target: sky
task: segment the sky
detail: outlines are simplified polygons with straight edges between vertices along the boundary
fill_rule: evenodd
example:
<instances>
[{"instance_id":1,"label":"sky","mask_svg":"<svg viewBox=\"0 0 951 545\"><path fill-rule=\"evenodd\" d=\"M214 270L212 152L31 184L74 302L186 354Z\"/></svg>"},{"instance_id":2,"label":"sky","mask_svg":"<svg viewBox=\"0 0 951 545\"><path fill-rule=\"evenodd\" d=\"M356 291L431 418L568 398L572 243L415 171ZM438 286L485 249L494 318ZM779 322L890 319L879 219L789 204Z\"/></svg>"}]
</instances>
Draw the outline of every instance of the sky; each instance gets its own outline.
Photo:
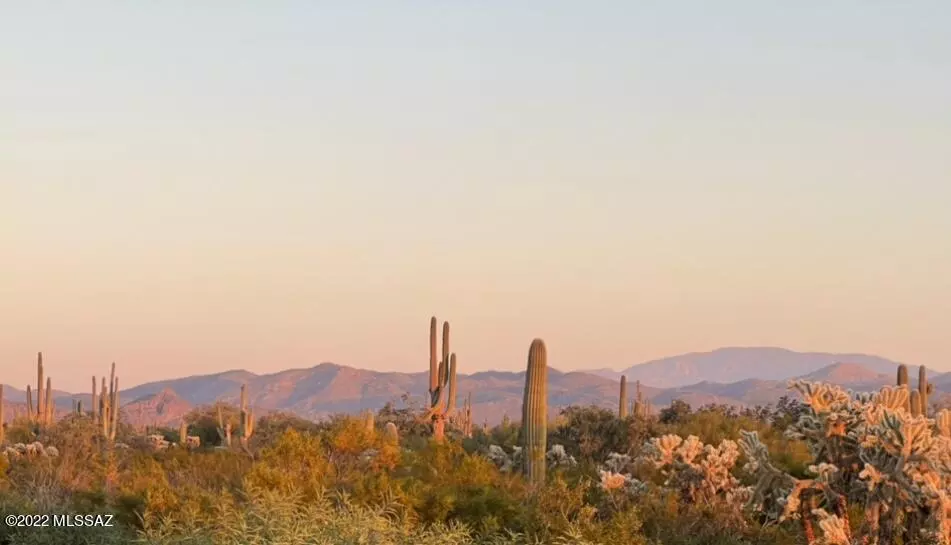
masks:
<instances>
[{"instance_id":1,"label":"sky","mask_svg":"<svg viewBox=\"0 0 951 545\"><path fill-rule=\"evenodd\" d=\"M35 353L42 350L55 387L81 392L115 360L123 385L242 368L261 373L329 362L378 370L426 371L429 316L450 320L461 372L523 369L532 338L546 339L550 365L560 369L623 368L646 360L725 346L779 346L802 351L863 352L951 371L951 52L951 2L935 1L645 2L293 2L12 2L0 4L0 381L22 388L35 377Z\"/></svg>"}]
</instances>

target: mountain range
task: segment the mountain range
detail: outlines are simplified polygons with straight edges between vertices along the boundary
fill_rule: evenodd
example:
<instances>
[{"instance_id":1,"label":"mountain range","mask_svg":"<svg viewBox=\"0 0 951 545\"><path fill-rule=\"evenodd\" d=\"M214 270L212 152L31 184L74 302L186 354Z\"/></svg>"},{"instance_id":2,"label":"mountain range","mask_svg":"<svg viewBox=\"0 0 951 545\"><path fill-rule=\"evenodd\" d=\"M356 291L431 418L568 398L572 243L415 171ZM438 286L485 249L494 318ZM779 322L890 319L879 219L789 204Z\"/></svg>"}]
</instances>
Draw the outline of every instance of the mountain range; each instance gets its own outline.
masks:
<instances>
[{"instance_id":1,"label":"mountain range","mask_svg":"<svg viewBox=\"0 0 951 545\"><path fill-rule=\"evenodd\" d=\"M630 400L634 397L635 381L640 381L642 393L658 409L679 398L695 407L710 403L744 406L772 404L788 393L787 380L795 378L836 383L857 390L875 390L886 384L894 384L898 363L876 356L856 354L802 353L782 348L724 348L705 353L692 353L643 363L620 371L606 370L564 372L549 369L549 407L553 415L567 405L595 405L617 410L619 376L628 376ZM219 401L237 405L241 384L247 384L250 402L259 415L273 411L291 412L312 420L340 412L354 413L366 409L378 409L390 402L398 406L423 404L429 383L428 370L416 373L380 372L324 363L311 367L260 375L240 370L154 382L119 391L125 419L136 425L174 425L193 408ZM472 394L473 414L477 422L499 423L506 415L519 419L524 385L524 372L485 371L458 375L459 406L467 394ZM87 408L92 396L53 390L58 411L65 412L80 399ZM5 398L10 407L7 416L24 405L26 392L7 386ZM951 374L930 373L930 378L939 394L951 392ZM916 369L911 369L912 383L916 382Z\"/></svg>"}]
</instances>

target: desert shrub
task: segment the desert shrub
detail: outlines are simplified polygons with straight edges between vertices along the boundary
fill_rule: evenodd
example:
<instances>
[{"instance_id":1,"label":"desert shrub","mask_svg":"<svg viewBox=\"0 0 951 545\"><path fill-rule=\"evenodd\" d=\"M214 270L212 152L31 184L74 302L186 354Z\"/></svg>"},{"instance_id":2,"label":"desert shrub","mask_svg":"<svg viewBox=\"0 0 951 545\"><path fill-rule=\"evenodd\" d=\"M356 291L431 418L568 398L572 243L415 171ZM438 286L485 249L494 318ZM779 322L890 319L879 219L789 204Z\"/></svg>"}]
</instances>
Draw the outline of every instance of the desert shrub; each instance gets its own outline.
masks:
<instances>
[{"instance_id":1,"label":"desert shrub","mask_svg":"<svg viewBox=\"0 0 951 545\"><path fill-rule=\"evenodd\" d=\"M561 412L560 422L549 435L549 444L562 444L567 452L578 459L581 464L592 464L607 457L610 452L627 452L629 447L629 436L630 422L635 419L619 419L614 412L598 407L587 407L569 406Z\"/></svg>"}]
</instances>

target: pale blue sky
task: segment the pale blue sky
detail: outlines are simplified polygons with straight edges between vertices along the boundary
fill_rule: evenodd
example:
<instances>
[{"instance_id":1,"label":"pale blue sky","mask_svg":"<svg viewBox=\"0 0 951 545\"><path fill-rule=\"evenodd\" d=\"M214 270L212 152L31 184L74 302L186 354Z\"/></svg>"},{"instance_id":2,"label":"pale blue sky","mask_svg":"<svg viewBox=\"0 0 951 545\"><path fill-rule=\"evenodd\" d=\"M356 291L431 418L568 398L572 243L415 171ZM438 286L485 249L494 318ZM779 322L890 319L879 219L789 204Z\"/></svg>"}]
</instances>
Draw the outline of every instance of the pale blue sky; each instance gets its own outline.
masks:
<instances>
[{"instance_id":1,"label":"pale blue sky","mask_svg":"<svg viewBox=\"0 0 951 545\"><path fill-rule=\"evenodd\" d=\"M951 370L947 324L951 300L951 6L948 2L432 2L93 2L0 4L0 362L3 383L26 384L37 349L66 388L84 389L88 375L116 359L128 383L240 367L262 372L329 361L366 368L425 370L427 321L434 312L456 325L455 344L466 369L520 369L531 338L546 337L553 365L563 368L621 367L656 357L729 345L777 345L800 350L860 351Z\"/></svg>"}]
</instances>

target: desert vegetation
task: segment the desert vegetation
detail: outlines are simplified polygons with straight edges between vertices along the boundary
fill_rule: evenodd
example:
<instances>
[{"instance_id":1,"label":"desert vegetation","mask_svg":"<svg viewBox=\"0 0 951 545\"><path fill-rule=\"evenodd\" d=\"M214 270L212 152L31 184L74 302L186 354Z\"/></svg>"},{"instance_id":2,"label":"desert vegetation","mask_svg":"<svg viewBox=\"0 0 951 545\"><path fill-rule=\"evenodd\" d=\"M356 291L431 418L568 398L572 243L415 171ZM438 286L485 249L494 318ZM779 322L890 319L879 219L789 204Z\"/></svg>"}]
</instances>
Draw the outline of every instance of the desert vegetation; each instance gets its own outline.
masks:
<instances>
[{"instance_id":1,"label":"desert vegetation","mask_svg":"<svg viewBox=\"0 0 951 545\"><path fill-rule=\"evenodd\" d=\"M456 371L460 361L450 349L449 324L443 323L441 351L437 351L438 321L430 323L430 387L426 407L389 405L377 411L313 422L280 412L256 416L242 387L240 407L219 404L194 410L178 427L137 430L123 423L115 366L99 384L92 378L93 405L53 418L51 382L39 357L37 387L28 389L28 407L0 430L0 514L89 514L114 516L111 527L69 528L0 528L0 543L21 544L407 544L795 544L951 544L951 413L930 407L931 386L921 368L916 389L910 389L907 368L899 367L896 384L871 393L851 392L830 384L795 381L778 405L741 410L723 406L692 407L680 401L656 411L638 393L629 401L626 379L619 385L617 411L594 407L566 407L555 420L548 419L546 346L540 338L530 342L521 421L475 428L470 401L457 408Z\"/></svg>"}]
</instances>

